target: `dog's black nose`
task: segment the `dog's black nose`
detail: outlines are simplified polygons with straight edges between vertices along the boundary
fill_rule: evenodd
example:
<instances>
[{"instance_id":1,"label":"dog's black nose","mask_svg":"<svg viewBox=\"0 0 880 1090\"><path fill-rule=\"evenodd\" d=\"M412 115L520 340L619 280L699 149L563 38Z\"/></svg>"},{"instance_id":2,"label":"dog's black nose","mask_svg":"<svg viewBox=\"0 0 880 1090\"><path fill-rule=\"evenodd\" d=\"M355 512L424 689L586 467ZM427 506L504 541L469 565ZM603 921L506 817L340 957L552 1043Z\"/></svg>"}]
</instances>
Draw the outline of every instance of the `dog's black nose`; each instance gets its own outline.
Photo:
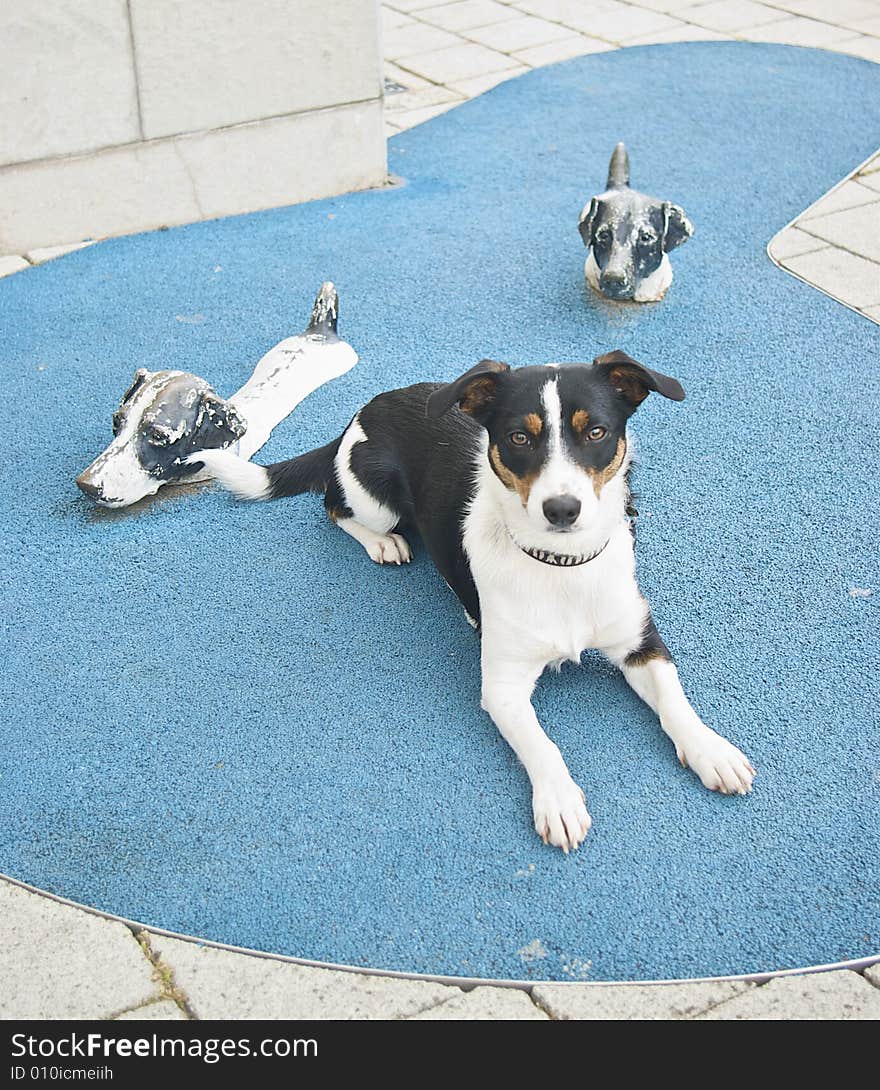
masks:
<instances>
[{"instance_id":1,"label":"dog's black nose","mask_svg":"<svg viewBox=\"0 0 880 1090\"><path fill-rule=\"evenodd\" d=\"M544 500L543 511L547 519L552 525L562 527L569 527L575 522L581 512L581 503L576 497L569 495L563 495Z\"/></svg>"}]
</instances>

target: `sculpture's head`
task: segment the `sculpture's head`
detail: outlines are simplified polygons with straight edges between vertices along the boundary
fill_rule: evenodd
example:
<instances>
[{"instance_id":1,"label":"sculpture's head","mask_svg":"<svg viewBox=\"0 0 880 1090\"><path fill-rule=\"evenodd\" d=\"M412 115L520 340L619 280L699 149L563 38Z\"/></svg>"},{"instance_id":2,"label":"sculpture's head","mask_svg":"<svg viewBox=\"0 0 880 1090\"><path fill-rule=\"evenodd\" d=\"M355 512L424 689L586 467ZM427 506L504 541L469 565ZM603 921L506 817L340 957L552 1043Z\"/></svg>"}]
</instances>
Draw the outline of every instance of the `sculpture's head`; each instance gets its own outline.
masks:
<instances>
[{"instance_id":1,"label":"sculpture's head","mask_svg":"<svg viewBox=\"0 0 880 1090\"><path fill-rule=\"evenodd\" d=\"M108 507L126 506L157 491L162 485L171 481L193 477L201 468L200 464L187 465L185 460L194 450L229 447L245 433L247 424L232 404L219 397L204 380L194 375L178 371L151 372L140 368L113 417L113 441L75 481L81 490L98 504Z\"/></svg>"},{"instance_id":2,"label":"sculpture's head","mask_svg":"<svg viewBox=\"0 0 880 1090\"><path fill-rule=\"evenodd\" d=\"M591 251L596 268L594 286L605 295L615 300L660 298L668 285L668 277L657 292L640 293L640 287L661 270L667 253L687 240L693 234L693 227L681 207L666 201L659 201L624 185L610 189L594 198L582 212L579 228L584 243Z\"/></svg>"}]
</instances>

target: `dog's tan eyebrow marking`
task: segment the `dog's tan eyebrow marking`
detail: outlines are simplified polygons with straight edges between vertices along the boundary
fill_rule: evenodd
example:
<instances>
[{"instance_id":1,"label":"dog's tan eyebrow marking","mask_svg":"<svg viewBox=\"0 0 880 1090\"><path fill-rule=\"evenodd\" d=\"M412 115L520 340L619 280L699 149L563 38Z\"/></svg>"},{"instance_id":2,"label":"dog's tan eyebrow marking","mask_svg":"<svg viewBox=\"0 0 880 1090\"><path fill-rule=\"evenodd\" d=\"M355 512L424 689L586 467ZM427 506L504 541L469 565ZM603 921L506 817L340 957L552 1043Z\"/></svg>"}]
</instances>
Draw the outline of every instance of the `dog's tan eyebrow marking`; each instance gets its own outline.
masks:
<instances>
[{"instance_id":1,"label":"dog's tan eyebrow marking","mask_svg":"<svg viewBox=\"0 0 880 1090\"><path fill-rule=\"evenodd\" d=\"M626 452L626 439L622 436L618 441L616 452L610 463L602 469L588 468L587 471L591 477L595 494L598 498L603 487L616 476L623 462Z\"/></svg>"},{"instance_id":2,"label":"dog's tan eyebrow marking","mask_svg":"<svg viewBox=\"0 0 880 1090\"><path fill-rule=\"evenodd\" d=\"M530 474L524 477L520 477L513 473L502 461L497 444L493 444L489 451L491 463L498 477L509 490L517 492L524 507L527 505L531 487L538 474Z\"/></svg>"},{"instance_id":3,"label":"dog's tan eyebrow marking","mask_svg":"<svg viewBox=\"0 0 880 1090\"><path fill-rule=\"evenodd\" d=\"M543 426L542 418L536 413L530 413L525 416L524 421L526 430L536 437L540 436Z\"/></svg>"},{"instance_id":4,"label":"dog's tan eyebrow marking","mask_svg":"<svg viewBox=\"0 0 880 1090\"><path fill-rule=\"evenodd\" d=\"M577 409L572 416L572 426L576 433L581 434L585 431L589 422L589 413L583 409Z\"/></svg>"}]
</instances>

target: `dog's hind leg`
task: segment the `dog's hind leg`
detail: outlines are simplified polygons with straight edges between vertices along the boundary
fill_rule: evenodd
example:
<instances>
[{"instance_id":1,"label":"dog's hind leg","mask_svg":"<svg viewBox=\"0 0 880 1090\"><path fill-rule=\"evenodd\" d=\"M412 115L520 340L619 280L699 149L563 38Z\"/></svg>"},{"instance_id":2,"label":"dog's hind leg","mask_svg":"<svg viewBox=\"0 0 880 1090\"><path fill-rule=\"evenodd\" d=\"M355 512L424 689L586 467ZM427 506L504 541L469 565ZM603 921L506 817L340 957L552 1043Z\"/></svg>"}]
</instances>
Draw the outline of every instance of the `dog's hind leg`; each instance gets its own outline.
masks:
<instances>
[{"instance_id":1,"label":"dog's hind leg","mask_svg":"<svg viewBox=\"0 0 880 1090\"><path fill-rule=\"evenodd\" d=\"M332 521L361 544L372 560L380 564L391 563L400 565L412 561L412 552L405 538L393 531L400 520L400 513L392 506L395 489L386 469L380 481L375 479L376 467L372 465L370 444L356 416L343 436L335 460L335 478L329 485L325 494L325 506ZM375 487L380 484L386 503L377 498L373 491L365 486L365 481Z\"/></svg>"}]
</instances>

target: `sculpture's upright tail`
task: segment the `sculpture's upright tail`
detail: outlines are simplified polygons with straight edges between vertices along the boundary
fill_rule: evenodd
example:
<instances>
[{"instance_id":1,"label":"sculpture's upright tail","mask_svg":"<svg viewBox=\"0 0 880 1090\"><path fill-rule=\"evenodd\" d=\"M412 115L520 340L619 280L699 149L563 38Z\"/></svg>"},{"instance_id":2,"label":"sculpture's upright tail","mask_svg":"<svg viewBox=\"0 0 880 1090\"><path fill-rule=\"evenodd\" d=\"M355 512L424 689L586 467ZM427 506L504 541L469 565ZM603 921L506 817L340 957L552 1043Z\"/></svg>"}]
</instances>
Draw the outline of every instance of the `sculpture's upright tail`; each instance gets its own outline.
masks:
<instances>
[{"instance_id":1,"label":"sculpture's upright tail","mask_svg":"<svg viewBox=\"0 0 880 1090\"><path fill-rule=\"evenodd\" d=\"M305 336L321 336L329 340L337 340L338 302L338 296L333 282L327 281L322 284L315 301L308 326L304 332Z\"/></svg>"},{"instance_id":2,"label":"sculpture's upright tail","mask_svg":"<svg viewBox=\"0 0 880 1090\"><path fill-rule=\"evenodd\" d=\"M610 160L608 177L606 187L608 189L625 187L629 185L629 179L630 171L628 155L624 143L619 141L614 150Z\"/></svg>"}]
</instances>

